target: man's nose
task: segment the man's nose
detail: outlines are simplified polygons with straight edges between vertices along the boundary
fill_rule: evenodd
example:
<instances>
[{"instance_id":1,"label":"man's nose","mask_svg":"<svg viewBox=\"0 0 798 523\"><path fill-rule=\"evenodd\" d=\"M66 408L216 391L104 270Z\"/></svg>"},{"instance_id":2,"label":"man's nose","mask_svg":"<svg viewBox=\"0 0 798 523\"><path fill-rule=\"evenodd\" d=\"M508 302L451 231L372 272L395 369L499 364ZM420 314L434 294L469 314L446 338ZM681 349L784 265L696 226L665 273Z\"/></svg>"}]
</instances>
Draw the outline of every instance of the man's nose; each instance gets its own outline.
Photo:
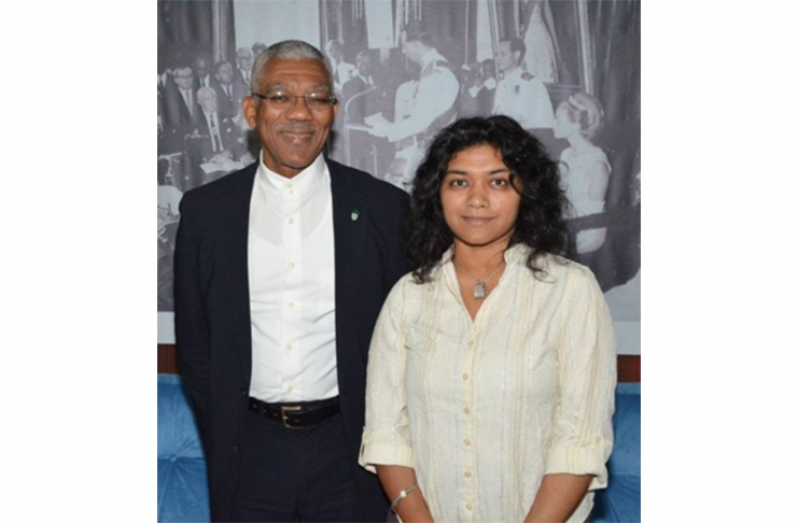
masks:
<instances>
[{"instance_id":1,"label":"man's nose","mask_svg":"<svg viewBox=\"0 0 798 523\"><path fill-rule=\"evenodd\" d=\"M312 113L305 97L295 97L291 106L287 112L287 116L291 119L304 120L312 118Z\"/></svg>"}]
</instances>

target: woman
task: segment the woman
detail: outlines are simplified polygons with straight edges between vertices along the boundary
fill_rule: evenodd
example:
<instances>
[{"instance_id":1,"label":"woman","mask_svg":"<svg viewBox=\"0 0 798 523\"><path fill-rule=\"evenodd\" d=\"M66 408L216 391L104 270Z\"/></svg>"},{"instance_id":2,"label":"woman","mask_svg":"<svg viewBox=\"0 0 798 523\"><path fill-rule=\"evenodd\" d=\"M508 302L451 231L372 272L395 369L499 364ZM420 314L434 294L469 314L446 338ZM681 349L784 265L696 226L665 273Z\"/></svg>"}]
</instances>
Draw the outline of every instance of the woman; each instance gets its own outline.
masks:
<instances>
[{"instance_id":1,"label":"woman","mask_svg":"<svg viewBox=\"0 0 798 523\"><path fill-rule=\"evenodd\" d=\"M597 99L585 93L576 93L560 104L555 112L554 137L567 139L570 146L561 153L560 167L567 198L573 207L572 218L576 218L604 212L606 195L611 171L610 164L603 150L592 143L591 139L602 126L604 119L602 106ZM596 251L604 244L607 233L606 227L578 230L576 237L576 253L585 254Z\"/></svg>"},{"instance_id":2,"label":"woman","mask_svg":"<svg viewBox=\"0 0 798 523\"><path fill-rule=\"evenodd\" d=\"M437 135L416 175L406 246L417 270L401 279L390 293L377 323L369 355L366 424L359 463L376 473L402 521L585 521L592 506L592 490L607 486L606 462L611 452L615 364L614 333L606 304L592 274L584 267L560 257L567 244L563 209L567 204L559 184L557 167L546 155L541 144L506 115L459 120Z\"/></svg>"}]
</instances>

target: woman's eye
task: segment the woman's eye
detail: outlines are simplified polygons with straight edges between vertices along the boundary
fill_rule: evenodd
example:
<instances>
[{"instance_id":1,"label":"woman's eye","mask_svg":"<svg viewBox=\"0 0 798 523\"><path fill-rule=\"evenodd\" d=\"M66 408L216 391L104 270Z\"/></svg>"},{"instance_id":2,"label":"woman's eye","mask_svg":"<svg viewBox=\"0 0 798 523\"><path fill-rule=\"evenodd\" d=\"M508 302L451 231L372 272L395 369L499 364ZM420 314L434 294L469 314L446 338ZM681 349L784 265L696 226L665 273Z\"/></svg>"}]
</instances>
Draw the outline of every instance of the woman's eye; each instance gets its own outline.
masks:
<instances>
[{"instance_id":1,"label":"woman's eye","mask_svg":"<svg viewBox=\"0 0 798 523\"><path fill-rule=\"evenodd\" d=\"M494 179L493 181L493 185L498 186L505 186L509 184L508 180L502 179Z\"/></svg>"},{"instance_id":2,"label":"woman's eye","mask_svg":"<svg viewBox=\"0 0 798 523\"><path fill-rule=\"evenodd\" d=\"M450 185L454 187L461 187L465 186L466 183L465 180L457 179L451 181Z\"/></svg>"}]
</instances>

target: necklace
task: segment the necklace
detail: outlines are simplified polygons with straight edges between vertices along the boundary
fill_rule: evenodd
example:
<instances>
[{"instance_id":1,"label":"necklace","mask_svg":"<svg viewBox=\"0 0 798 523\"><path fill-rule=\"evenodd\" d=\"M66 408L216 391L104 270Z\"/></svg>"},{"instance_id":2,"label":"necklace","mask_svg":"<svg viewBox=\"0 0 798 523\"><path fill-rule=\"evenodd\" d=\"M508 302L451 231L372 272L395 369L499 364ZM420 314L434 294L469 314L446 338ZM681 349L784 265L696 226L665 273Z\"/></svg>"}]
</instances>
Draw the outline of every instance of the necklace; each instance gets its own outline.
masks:
<instances>
[{"instance_id":1,"label":"necklace","mask_svg":"<svg viewBox=\"0 0 798 523\"><path fill-rule=\"evenodd\" d=\"M490 282L502 268L507 264L504 260L485 280L481 280L475 277L459 264L453 260L456 267L463 271L466 275L475 280L473 295L475 299L480 300L484 299L489 294L486 284Z\"/></svg>"}]
</instances>

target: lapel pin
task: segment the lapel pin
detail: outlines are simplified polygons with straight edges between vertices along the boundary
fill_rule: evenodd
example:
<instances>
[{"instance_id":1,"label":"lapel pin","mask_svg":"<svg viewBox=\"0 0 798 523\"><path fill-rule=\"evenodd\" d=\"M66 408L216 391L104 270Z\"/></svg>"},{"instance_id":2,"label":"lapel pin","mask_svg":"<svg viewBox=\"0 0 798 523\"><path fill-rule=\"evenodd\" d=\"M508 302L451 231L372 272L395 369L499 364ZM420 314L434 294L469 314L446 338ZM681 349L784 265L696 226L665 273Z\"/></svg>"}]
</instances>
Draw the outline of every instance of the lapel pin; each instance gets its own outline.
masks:
<instances>
[{"instance_id":1,"label":"lapel pin","mask_svg":"<svg viewBox=\"0 0 798 523\"><path fill-rule=\"evenodd\" d=\"M351 220L353 221L357 221L359 217L359 210L355 209L354 209L351 214Z\"/></svg>"}]
</instances>

